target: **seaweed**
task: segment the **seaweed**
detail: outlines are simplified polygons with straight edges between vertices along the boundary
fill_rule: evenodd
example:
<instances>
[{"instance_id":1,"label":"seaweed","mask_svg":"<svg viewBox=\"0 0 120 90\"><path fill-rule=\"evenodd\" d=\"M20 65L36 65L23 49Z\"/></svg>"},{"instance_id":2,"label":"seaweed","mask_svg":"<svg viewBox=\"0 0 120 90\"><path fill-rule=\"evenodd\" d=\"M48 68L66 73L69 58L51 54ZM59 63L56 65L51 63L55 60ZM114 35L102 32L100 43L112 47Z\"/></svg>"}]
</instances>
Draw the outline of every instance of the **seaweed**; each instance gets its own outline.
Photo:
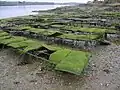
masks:
<instances>
[{"instance_id":1,"label":"seaweed","mask_svg":"<svg viewBox=\"0 0 120 90\"><path fill-rule=\"evenodd\" d=\"M98 38L102 38L100 36L102 35L80 35L68 34L64 34L60 36L57 37L67 39L80 40L97 40Z\"/></svg>"},{"instance_id":2,"label":"seaweed","mask_svg":"<svg viewBox=\"0 0 120 90\"><path fill-rule=\"evenodd\" d=\"M61 63L60 62L61 60L65 60L64 59L70 52L71 54L71 50L67 49L61 49L63 50L59 50L50 55L49 59L50 61L51 62L55 64Z\"/></svg>"},{"instance_id":3,"label":"seaweed","mask_svg":"<svg viewBox=\"0 0 120 90\"><path fill-rule=\"evenodd\" d=\"M1 38L0 36L0 41L7 39L10 39L12 37L10 36L2 36Z\"/></svg>"},{"instance_id":4,"label":"seaweed","mask_svg":"<svg viewBox=\"0 0 120 90\"><path fill-rule=\"evenodd\" d=\"M12 37L1 41L1 43L6 44L14 43L18 42L22 42L22 41L27 39L24 37L14 36Z\"/></svg>"},{"instance_id":5,"label":"seaweed","mask_svg":"<svg viewBox=\"0 0 120 90\"><path fill-rule=\"evenodd\" d=\"M71 51L71 53L69 53L66 57L61 60L61 62L56 65L55 69L58 70L67 72L72 73L78 75L80 75L83 70L84 70L88 63L88 57L86 56L88 53L80 51Z\"/></svg>"},{"instance_id":6,"label":"seaweed","mask_svg":"<svg viewBox=\"0 0 120 90\"><path fill-rule=\"evenodd\" d=\"M42 46L48 49L48 50L55 51L59 50L64 49L63 47L55 46L56 45L51 45L43 44Z\"/></svg>"},{"instance_id":7,"label":"seaweed","mask_svg":"<svg viewBox=\"0 0 120 90\"><path fill-rule=\"evenodd\" d=\"M71 26L67 26L62 29L64 29L68 30L79 31L92 33L105 33L106 31L106 29L94 28L84 28Z\"/></svg>"},{"instance_id":8,"label":"seaweed","mask_svg":"<svg viewBox=\"0 0 120 90\"><path fill-rule=\"evenodd\" d=\"M0 37L7 36L8 36L8 33L1 31L0 32Z\"/></svg>"},{"instance_id":9,"label":"seaweed","mask_svg":"<svg viewBox=\"0 0 120 90\"><path fill-rule=\"evenodd\" d=\"M23 37L14 36L10 36L9 34L2 32L0 34L3 35L7 35L9 36L4 36L0 37L1 43L6 45L7 43L7 46L17 49L20 53L24 54L27 53L33 56L38 57L44 60L48 60L49 62L54 64L56 65L55 69L57 70L69 72L77 75L81 75L80 74L83 70L86 65L87 65L88 61L88 57L86 56L86 52L79 51L75 51L70 49L66 49L61 47L52 45L48 45L42 42L35 40L28 39ZM70 36L71 38L71 35Z\"/></svg>"},{"instance_id":10,"label":"seaweed","mask_svg":"<svg viewBox=\"0 0 120 90\"><path fill-rule=\"evenodd\" d=\"M33 50L38 49L42 46L40 42L36 42L34 41L30 43L26 43L28 44L27 47L22 50L23 53L25 53L31 50Z\"/></svg>"}]
</instances>

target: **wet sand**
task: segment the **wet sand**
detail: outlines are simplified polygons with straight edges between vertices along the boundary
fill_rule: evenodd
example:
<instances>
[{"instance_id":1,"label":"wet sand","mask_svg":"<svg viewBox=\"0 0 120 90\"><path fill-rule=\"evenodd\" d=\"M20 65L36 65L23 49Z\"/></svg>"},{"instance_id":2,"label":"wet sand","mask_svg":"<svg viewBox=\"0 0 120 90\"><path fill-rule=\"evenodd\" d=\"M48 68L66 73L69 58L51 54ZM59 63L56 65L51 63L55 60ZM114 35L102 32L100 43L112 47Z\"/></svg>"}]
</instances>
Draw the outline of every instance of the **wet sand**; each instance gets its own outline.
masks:
<instances>
[{"instance_id":1,"label":"wet sand","mask_svg":"<svg viewBox=\"0 0 120 90\"><path fill-rule=\"evenodd\" d=\"M64 73L48 70L43 70L43 65L44 67L45 63L42 63L41 60L31 60L33 61L28 64L24 65L16 65L21 61L19 56L20 55L18 55L9 49L4 49L0 51L0 90L120 90L120 46L115 45L111 45L109 46L105 46L97 47L92 51L93 55L90 60L90 62L89 67L85 70L84 75L78 76L66 73Z\"/></svg>"}]
</instances>

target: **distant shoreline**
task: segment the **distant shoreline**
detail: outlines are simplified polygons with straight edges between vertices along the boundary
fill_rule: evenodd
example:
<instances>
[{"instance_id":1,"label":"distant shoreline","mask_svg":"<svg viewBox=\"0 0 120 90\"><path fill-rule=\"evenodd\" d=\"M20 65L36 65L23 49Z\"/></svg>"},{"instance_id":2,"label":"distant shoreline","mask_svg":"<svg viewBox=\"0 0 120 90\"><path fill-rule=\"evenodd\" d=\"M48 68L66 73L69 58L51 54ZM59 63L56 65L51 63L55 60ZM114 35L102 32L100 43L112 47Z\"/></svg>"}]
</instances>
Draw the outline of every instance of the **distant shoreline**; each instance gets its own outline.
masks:
<instances>
[{"instance_id":1,"label":"distant shoreline","mask_svg":"<svg viewBox=\"0 0 120 90\"><path fill-rule=\"evenodd\" d=\"M20 2L21 1L15 2L10 2L4 1L0 1L0 6L18 6L31 5L79 5L80 3L71 2L69 3L61 3L47 2L24 2L26 1Z\"/></svg>"},{"instance_id":2,"label":"distant shoreline","mask_svg":"<svg viewBox=\"0 0 120 90\"><path fill-rule=\"evenodd\" d=\"M28 4L24 5L0 5L1 6L24 6L35 5L57 5L55 4L32 4L26 5Z\"/></svg>"},{"instance_id":3,"label":"distant shoreline","mask_svg":"<svg viewBox=\"0 0 120 90\"><path fill-rule=\"evenodd\" d=\"M0 7L3 6L34 6L32 5L0 5ZM60 4L50 4L53 5L62 5ZM47 5L51 5L49 4L45 4L42 6ZM69 4L61 4L64 5L71 5ZM38 5L40 5L39 3ZM36 6L37 6L37 5L36 4Z\"/></svg>"}]
</instances>

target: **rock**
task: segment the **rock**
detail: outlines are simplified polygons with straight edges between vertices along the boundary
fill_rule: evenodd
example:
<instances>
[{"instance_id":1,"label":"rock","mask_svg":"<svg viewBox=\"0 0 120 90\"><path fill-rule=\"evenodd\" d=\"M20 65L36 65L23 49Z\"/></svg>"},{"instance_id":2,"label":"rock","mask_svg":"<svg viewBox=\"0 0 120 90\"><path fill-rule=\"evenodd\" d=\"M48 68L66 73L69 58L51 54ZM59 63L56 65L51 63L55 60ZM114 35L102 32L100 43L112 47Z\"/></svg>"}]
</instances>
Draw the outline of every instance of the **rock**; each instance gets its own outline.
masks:
<instances>
[{"instance_id":1,"label":"rock","mask_svg":"<svg viewBox=\"0 0 120 90\"><path fill-rule=\"evenodd\" d=\"M111 84L108 83L106 83L105 86L107 87Z\"/></svg>"},{"instance_id":2,"label":"rock","mask_svg":"<svg viewBox=\"0 0 120 90\"><path fill-rule=\"evenodd\" d=\"M100 45L111 45L111 42L106 40L102 41L100 41Z\"/></svg>"},{"instance_id":3,"label":"rock","mask_svg":"<svg viewBox=\"0 0 120 90\"><path fill-rule=\"evenodd\" d=\"M16 81L12 83L16 84L19 84L21 82L18 81Z\"/></svg>"},{"instance_id":4,"label":"rock","mask_svg":"<svg viewBox=\"0 0 120 90\"><path fill-rule=\"evenodd\" d=\"M102 70L108 74L110 73L110 70L106 69Z\"/></svg>"},{"instance_id":5,"label":"rock","mask_svg":"<svg viewBox=\"0 0 120 90\"><path fill-rule=\"evenodd\" d=\"M37 80L30 80L30 82L37 82Z\"/></svg>"},{"instance_id":6,"label":"rock","mask_svg":"<svg viewBox=\"0 0 120 90\"><path fill-rule=\"evenodd\" d=\"M103 86L103 83L100 83L101 86Z\"/></svg>"},{"instance_id":7,"label":"rock","mask_svg":"<svg viewBox=\"0 0 120 90\"><path fill-rule=\"evenodd\" d=\"M120 26L118 24L117 26L116 24L115 29L120 30Z\"/></svg>"}]
</instances>

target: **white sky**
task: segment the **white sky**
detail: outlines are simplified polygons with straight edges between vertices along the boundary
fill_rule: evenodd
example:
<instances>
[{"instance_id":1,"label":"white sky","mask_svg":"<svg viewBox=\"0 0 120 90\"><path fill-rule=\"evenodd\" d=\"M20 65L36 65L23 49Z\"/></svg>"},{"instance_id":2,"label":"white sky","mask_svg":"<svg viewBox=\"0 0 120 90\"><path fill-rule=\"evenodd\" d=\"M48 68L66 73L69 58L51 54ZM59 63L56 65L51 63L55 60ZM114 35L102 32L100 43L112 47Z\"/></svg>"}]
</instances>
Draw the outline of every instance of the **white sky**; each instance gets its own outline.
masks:
<instances>
[{"instance_id":1,"label":"white sky","mask_svg":"<svg viewBox=\"0 0 120 90\"><path fill-rule=\"evenodd\" d=\"M92 0L0 0L1 1L29 1L36 2L34 1L41 2L75 2L86 3L88 1L94 1Z\"/></svg>"}]
</instances>

